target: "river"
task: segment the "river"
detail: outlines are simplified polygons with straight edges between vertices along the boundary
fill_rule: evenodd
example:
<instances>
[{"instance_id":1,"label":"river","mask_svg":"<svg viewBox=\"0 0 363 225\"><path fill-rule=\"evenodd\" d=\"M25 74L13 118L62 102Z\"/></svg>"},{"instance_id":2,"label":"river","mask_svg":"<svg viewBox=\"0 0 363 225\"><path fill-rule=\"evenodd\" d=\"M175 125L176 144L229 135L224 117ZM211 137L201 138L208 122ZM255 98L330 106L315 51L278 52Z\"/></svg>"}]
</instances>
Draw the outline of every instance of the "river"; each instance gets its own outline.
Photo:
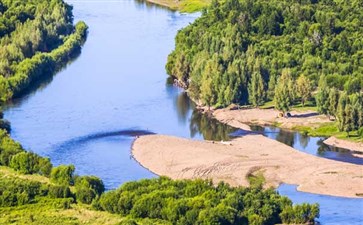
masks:
<instances>
[{"instance_id":1,"label":"river","mask_svg":"<svg viewBox=\"0 0 363 225\"><path fill-rule=\"evenodd\" d=\"M131 156L130 149L134 136L146 132L151 132L197 139L226 139L234 129L210 120L196 112L193 105L183 91L168 82L164 67L167 56L174 47L174 38L177 31L197 18L199 14L182 14L132 0L108 1L68 1L74 8L75 20L84 20L90 27L88 39L79 57L50 80L22 98L14 100L5 111L5 116L12 124L12 137L22 143L25 148L51 158L53 164L75 164L78 174L93 174L102 178L108 189L115 188L127 181L155 177L155 175L140 166ZM362 224L363 210L363 200L359 199L338 198L297 192L293 186L284 185L279 188L280 193L288 196L296 202L306 201L321 203L321 217L319 221L323 224Z\"/></svg>"}]
</instances>

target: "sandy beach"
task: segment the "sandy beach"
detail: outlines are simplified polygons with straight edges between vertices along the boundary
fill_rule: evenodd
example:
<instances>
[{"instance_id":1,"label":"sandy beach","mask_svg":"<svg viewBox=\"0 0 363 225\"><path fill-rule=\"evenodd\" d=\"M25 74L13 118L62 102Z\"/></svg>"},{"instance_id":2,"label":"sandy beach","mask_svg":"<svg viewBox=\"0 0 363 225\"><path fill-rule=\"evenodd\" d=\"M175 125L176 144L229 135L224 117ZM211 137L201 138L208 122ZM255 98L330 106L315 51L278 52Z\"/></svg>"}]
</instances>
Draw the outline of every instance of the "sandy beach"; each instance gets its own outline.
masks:
<instances>
[{"instance_id":1,"label":"sandy beach","mask_svg":"<svg viewBox=\"0 0 363 225\"><path fill-rule=\"evenodd\" d=\"M281 183L294 184L298 185L298 190L312 193L346 197L363 197L363 166L335 161L322 158L303 153L283 144L260 135L248 135L229 142L195 141L181 138L159 135L150 135L137 138L133 145L132 152L136 160L146 168L159 175L164 175L176 179L210 178L215 182L224 181L234 186L241 185L245 186L249 185L247 178L250 173L262 172L266 180L266 187L276 187Z\"/></svg>"}]
</instances>

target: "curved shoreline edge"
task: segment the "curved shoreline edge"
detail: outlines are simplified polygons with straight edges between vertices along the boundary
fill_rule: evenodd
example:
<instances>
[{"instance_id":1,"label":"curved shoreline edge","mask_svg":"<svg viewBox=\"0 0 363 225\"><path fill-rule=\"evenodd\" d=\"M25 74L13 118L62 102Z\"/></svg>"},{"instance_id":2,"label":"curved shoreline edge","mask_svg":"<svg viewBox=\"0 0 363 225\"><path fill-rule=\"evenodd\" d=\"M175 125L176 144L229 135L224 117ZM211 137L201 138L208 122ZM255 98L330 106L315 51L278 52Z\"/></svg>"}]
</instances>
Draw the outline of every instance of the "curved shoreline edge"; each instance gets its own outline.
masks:
<instances>
[{"instance_id":1,"label":"curved shoreline edge","mask_svg":"<svg viewBox=\"0 0 363 225\"><path fill-rule=\"evenodd\" d=\"M219 121L228 125L239 129L243 129L248 130L249 128L248 124L254 124L264 126L276 126L278 123L278 127L289 130L296 130L296 127L307 127L318 128L323 124L331 122L326 116L320 115L316 112L311 110L302 112L295 111L291 111L293 116L290 118L279 118L275 115L278 115L279 111L272 109L260 109L256 108L248 109L230 110L226 108L224 109L218 109L213 112L212 116ZM345 149L354 152L363 152L363 142L355 142L347 140L339 139L333 136L331 136L324 141L325 144L333 147L337 147Z\"/></svg>"},{"instance_id":2,"label":"curved shoreline edge","mask_svg":"<svg viewBox=\"0 0 363 225\"><path fill-rule=\"evenodd\" d=\"M225 181L233 186L249 186L247 176L261 171L264 175L266 180L265 187L277 187L282 183L298 185L297 190L310 193L352 198L363 197L363 166L340 162L310 155L296 150L290 147L260 135L248 135L235 139L230 142L196 141L182 138L160 135L148 135L137 138L132 145L132 155L143 167L158 175L168 176L173 179L211 179L215 182Z\"/></svg>"}]
</instances>

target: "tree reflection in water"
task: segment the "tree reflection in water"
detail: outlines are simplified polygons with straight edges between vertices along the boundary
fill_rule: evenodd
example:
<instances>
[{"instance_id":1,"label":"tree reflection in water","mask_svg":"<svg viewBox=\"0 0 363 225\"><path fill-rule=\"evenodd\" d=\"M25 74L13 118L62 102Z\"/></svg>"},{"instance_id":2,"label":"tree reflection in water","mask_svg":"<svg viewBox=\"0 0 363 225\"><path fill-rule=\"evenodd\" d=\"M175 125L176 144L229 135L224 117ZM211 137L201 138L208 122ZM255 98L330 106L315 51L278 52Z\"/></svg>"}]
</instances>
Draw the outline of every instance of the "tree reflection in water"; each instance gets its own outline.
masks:
<instances>
[{"instance_id":1,"label":"tree reflection in water","mask_svg":"<svg viewBox=\"0 0 363 225\"><path fill-rule=\"evenodd\" d=\"M179 122L185 124L189 123L190 135L191 138L197 137L198 134L201 134L205 140L213 140L217 141L226 140L231 140L231 134L235 137L254 134L261 134L292 147L300 151L326 158L346 162L363 165L363 158L358 157L356 156L357 152L352 152L345 149L330 147L322 142L326 139L323 137L312 137L296 132L275 127L251 125L252 133L244 131L231 127L216 120L200 112L196 109L195 104L191 101L186 93L178 91L178 93L172 92L174 105L177 112ZM169 79L169 85L172 83Z\"/></svg>"},{"instance_id":2,"label":"tree reflection in water","mask_svg":"<svg viewBox=\"0 0 363 225\"><path fill-rule=\"evenodd\" d=\"M230 134L236 131L237 129L229 126L225 124L219 122L215 119L211 118L208 116L199 112L198 110L194 109L193 112L190 123L190 127L191 137L194 137L197 133L201 133L206 140L214 140L218 141L225 140L229 140L231 139Z\"/></svg>"}]
</instances>

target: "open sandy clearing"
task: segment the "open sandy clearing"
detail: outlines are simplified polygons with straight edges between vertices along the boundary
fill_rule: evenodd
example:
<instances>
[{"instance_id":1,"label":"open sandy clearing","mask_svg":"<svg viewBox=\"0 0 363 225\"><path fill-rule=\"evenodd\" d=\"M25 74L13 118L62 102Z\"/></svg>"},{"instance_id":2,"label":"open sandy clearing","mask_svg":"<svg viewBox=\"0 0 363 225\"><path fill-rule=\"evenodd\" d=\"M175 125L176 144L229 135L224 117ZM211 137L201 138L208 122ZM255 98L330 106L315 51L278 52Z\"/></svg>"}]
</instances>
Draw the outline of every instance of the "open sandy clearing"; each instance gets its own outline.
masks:
<instances>
[{"instance_id":1,"label":"open sandy clearing","mask_svg":"<svg viewBox=\"0 0 363 225\"><path fill-rule=\"evenodd\" d=\"M246 176L251 173L259 171L263 172L268 186L277 187L279 183L298 184L298 190L313 193L347 197L356 197L363 194L363 166L340 162L317 157L300 152L290 147L260 135L248 135L234 140L229 143L214 142L206 141L195 141L181 138L159 135L151 135L147 136L143 136L135 140L132 151L135 158L146 168L159 175L164 175L176 179L210 178L217 182L222 180L234 186L241 185L247 186L248 182Z\"/></svg>"}]
</instances>

